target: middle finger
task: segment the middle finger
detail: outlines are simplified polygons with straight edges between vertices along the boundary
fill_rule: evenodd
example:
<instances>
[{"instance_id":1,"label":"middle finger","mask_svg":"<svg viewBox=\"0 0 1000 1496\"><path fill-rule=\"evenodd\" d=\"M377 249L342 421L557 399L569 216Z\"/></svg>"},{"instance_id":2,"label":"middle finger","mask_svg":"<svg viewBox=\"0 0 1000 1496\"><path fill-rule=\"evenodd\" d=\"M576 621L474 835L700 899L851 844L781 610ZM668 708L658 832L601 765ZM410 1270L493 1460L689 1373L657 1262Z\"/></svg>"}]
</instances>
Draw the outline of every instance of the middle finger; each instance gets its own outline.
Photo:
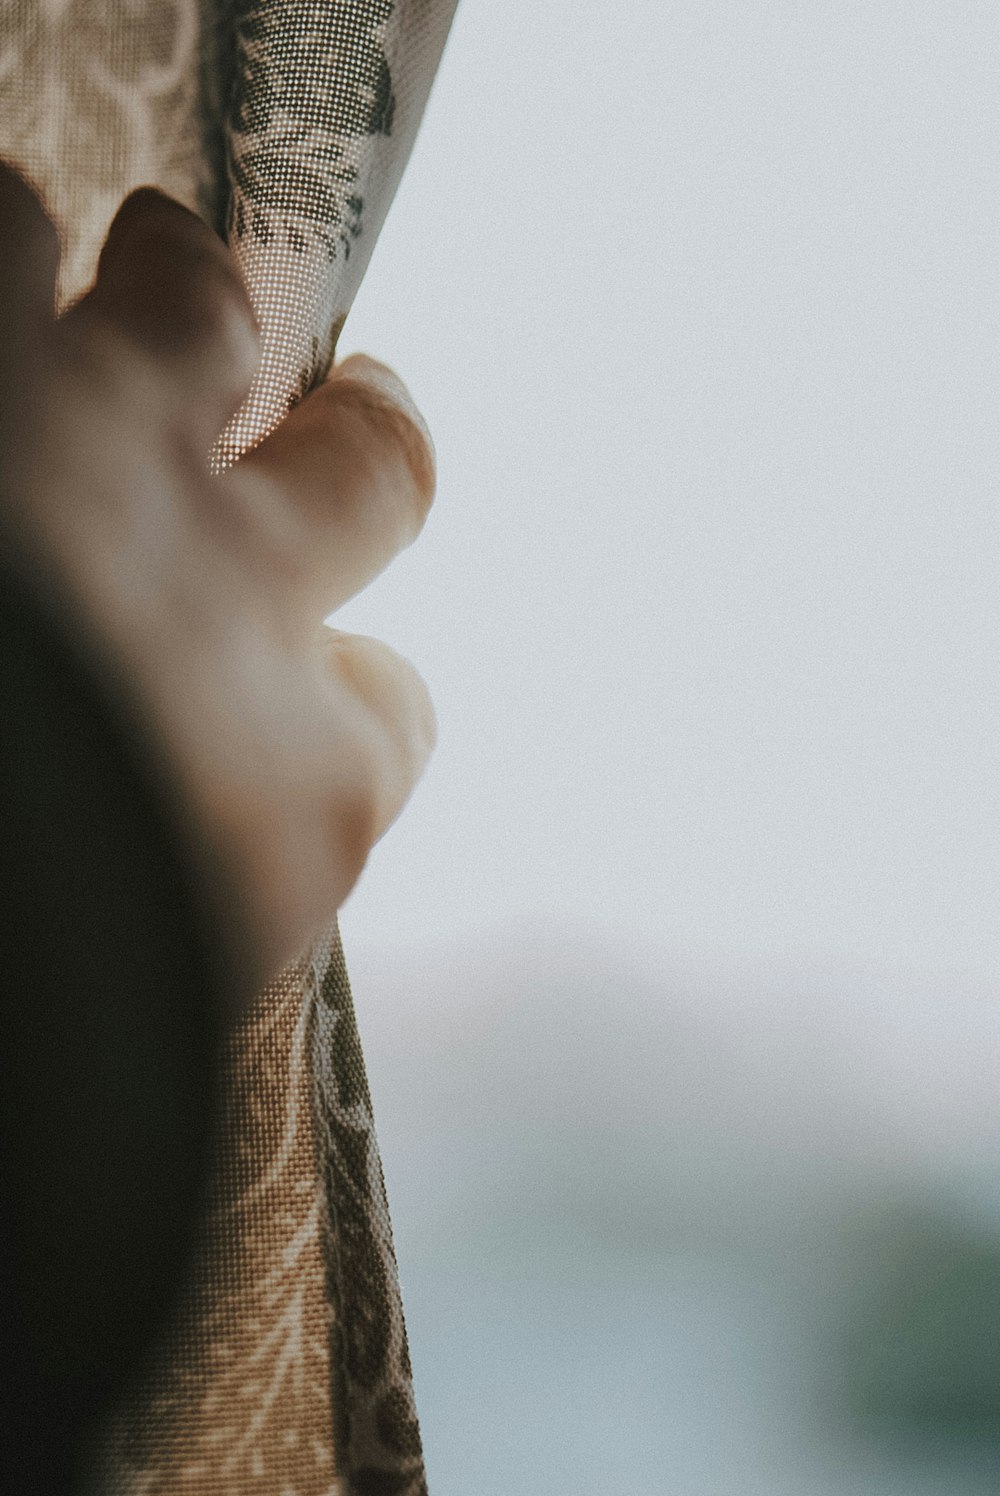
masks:
<instances>
[{"instance_id":1,"label":"middle finger","mask_svg":"<svg viewBox=\"0 0 1000 1496\"><path fill-rule=\"evenodd\" d=\"M245 398L259 363L261 346L251 303L236 263L223 241L196 215L155 188L139 188L124 200L111 225L99 259L94 285L60 319L68 328L100 316L109 321L147 354L164 377L164 390L170 394L162 415L172 421L180 417L194 450L206 450Z\"/></svg>"}]
</instances>

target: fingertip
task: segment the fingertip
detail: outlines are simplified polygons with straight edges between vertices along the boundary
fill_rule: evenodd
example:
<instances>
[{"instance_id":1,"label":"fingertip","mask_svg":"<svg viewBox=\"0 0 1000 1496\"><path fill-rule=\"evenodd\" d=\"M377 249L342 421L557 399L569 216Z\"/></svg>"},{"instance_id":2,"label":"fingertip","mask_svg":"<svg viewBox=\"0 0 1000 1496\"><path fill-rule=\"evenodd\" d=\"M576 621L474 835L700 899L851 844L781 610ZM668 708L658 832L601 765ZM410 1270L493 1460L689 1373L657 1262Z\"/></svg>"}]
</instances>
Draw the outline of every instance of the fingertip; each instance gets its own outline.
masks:
<instances>
[{"instance_id":1,"label":"fingertip","mask_svg":"<svg viewBox=\"0 0 1000 1496\"><path fill-rule=\"evenodd\" d=\"M328 378L332 382L340 380L352 382L373 393L381 404L399 414L414 428L417 440L407 440L405 429L398 428L407 450L407 459L425 506L425 514L432 504L437 484L437 457L435 445L428 424L403 380L391 367L363 353L357 352L349 355L334 368Z\"/></svg>"},{"instance_id":2,"label":"fingertip","mask_svg":"<svg viewBox=\"0 0 1000 1496\"><path fill-rule=\"evenodd\" d=\"M245 399L260 364L263 345L259 320L238 264L223 239L195 212L158 188L144 184L126 195L109 227L99 259L95 284L83 301L103 310L152 356L171 370L182 397L202 419L208 444Z\"/></svg>"},{"instance_id":3,"label":"fingertip","mask_svg":"<svg viewBox=\"0 0 1000 1496\"><path fill-rule=\"evenodd\" d=\"M347 633L325 626L325 664L333 678L363 706L377 725L380 748L375 754L379 809L376 818L379 838L396 819L425 770L437 742L437 718L427 684L411 661L381 640L365 635Z\"/></svg>"}]
</instances>

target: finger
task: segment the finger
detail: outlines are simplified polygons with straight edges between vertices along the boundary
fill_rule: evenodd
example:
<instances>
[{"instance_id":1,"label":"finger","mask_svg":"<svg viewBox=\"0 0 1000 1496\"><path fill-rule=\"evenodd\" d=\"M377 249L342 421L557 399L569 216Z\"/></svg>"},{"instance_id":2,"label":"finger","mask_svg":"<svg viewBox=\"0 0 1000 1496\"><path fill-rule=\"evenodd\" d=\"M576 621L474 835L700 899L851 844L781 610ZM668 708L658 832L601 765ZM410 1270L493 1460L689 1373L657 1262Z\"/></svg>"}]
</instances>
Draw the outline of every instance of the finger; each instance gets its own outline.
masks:
<instances>
[{"instance_id":1,"label":"finger","mask_svg":"<svg viewBox=\"0 0 1000 1496\"><path fill-rule=\"evenodd\" d=\"M156 189L146 187L129 194L116 214L101 252L94 286L65 316L66 323L82 322L98 314L135 341L167 376L174 398L171 415L180 414L199 448L208 447L247 395L260 359L261 343L251 303L236 262L221 238L195 214Z\"/></svg>"},{"instance_id":2,"label":"finger","mask_svg":"<svg viewBox=\"0 0 1000 1496\"><path fill-rule=\"evenodd\" d=\"M286 776L280 816L269 834L266 814L255 813L252 827L258 850L243 863L263 869L249 903L258 913L254 939L263 946L264 965L275 973L323 929L357 883L372 848L401 812L427 763L436 738L436 722L427 689L412 665L380 641L324 628L320 630L319 669L328 709L323 715L322 749L312 730L296 733L297 748L307 747L308 772L297 771ZM296 795L296 787L305 784L305 795Z\"/></svg>"},{"instance_id":3,"label":"finger","mask_svg":"<svg viewBox=\"0 0 1000 1496\"><path fill-rule=\"evenodd\" d=\"M321 632L321 650L324 666L341 704L346 696L361 712L354 714L358 735L357 760L367 766L370 819L369 844L375 844L399 815L425 769L437 739L436 717L427 686L412 664L380 640L324 627Z\"/></svg>"},{"instance_id":4,"label":"finger","mask_svg":"<svg viewBox=\"0 0 1000 1496\"><path fill-rule=\"evenodd\" d=\"M330 378L306 397L265 440L231 470L236 482L265 480L279 506L295 524L296 582L304 617L323 616L356 594L418 536L432 502L436 483L436 460L429 430L401 380L391 369L364 355L353 355L336 368Z\"/></svg>"},{"instance_id":5,"label":"finger","mask_svg":"<svg viewBox=\"0 0 1000 1496\"><path fill-rule=\"evenodd\" d=\"M255 637L245 659L253 691L228 690L206 714L202 692L186 697L181 731L193 746L183 753L195 767L187 780L205 836L198 840L224 921L229 919L234 946L262 962L261 980L276 973L322 931L359 879L371 849L400 813L425 767L436 740L436 723L426 686L411 664L378 640L315 627L310 648L291 662L282 647L276 673L263 663L271 644Z\"/></svg>"},{"instance_id":6,"label":"finger","mask_svg":"<svg viewBox=\"0 0 1000 1496\"><path fill-rule=\"evenodd\" d=\"M6 162L0 161L0 349L3 358L0 364L5 384L16 381L21 358L35 353L39 329L52 322L55 308L56 284L60 255L58 234L39 197L24 178Z\"/></svg>"}]
</instances>

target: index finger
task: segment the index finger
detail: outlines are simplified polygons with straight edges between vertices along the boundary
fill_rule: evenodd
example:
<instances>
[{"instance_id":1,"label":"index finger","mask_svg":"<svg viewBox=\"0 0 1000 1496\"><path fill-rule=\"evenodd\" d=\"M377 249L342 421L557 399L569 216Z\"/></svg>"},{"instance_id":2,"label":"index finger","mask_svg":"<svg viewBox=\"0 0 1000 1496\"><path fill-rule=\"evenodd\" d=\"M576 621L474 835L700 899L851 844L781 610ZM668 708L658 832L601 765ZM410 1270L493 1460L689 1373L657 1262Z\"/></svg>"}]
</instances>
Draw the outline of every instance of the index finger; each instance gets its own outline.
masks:
<instances>
[{"instance_id":1,"label":"index finger","mask_svg":"<svg viewBox=\"0 0 1000 1496\"><path fill-rule=\"evenodd\" d=\"M313 624L357 593L418 536L431 505L436 485L436 457L428 428L402 381L389 367L358 353L343 361L326 381L301 401L271 434L229 471L234 482L264 480L294 530L294 572L304 620Z\"/></svg>"}]
</instances>

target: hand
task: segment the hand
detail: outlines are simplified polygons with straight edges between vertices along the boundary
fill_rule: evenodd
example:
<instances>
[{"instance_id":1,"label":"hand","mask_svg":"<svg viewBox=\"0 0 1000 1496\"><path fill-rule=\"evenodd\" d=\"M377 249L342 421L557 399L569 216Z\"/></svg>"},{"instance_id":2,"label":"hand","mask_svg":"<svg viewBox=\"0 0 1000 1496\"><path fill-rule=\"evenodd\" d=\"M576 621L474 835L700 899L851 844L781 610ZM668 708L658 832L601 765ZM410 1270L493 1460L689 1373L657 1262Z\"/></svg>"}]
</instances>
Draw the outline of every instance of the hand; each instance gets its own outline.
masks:
<instances>
[{"instance_id":1,"label":"hand","mask_svg":"<svg viewBox=\"0 0 1000 1496\"><path fill-rule=\"evenodd\" d=\"M59 319L53 315L59 239L37 199L18 175L0 163L0 540L13 564L59 607L124 702L171 787L202 891L250 991L295 957L334 914L357 880L372 846L401 811L434 748L435 718L425 686L409 662L376 640L328 630L321 620L375 577L420 532L435 491L435 462L430 435L401 382L388 368L361 355L347 359L252 452L221 477L209 474L207 451L248 392L260 355L259 336L237 266L222 241L193 214L150 188L128 197L111 226L92 289Z\"/></svg>"}]
</instances>

